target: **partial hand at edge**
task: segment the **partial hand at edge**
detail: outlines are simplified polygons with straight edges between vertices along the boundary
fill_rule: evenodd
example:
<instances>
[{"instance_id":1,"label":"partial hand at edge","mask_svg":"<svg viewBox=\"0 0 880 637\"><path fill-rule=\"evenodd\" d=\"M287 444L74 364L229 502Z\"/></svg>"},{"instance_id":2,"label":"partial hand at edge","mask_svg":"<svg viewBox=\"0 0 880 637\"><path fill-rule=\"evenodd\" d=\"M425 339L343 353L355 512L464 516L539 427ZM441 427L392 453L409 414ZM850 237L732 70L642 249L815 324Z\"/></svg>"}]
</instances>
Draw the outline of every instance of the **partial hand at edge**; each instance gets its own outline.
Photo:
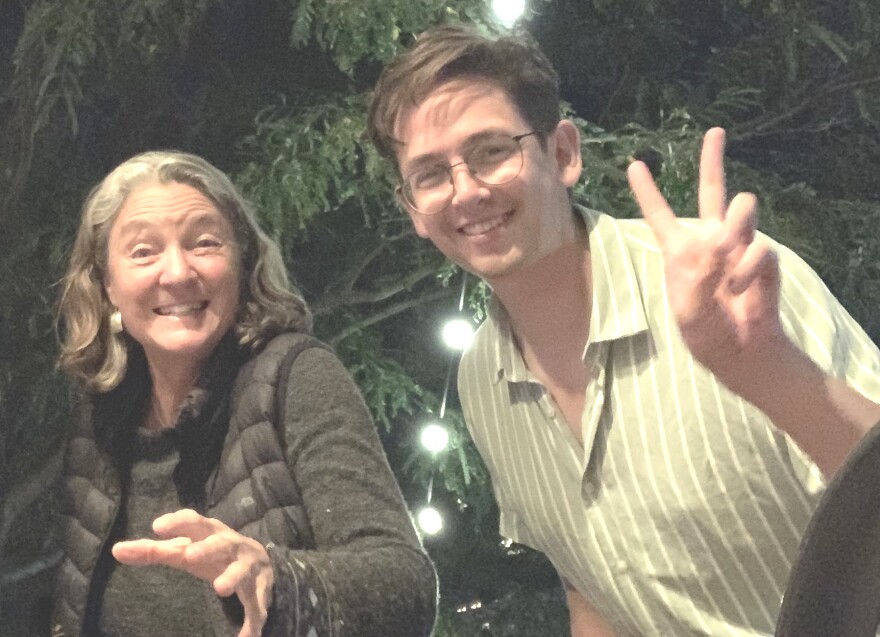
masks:
<instances>
[{"instance_id":1,"label":"partial hand at edge","mask_svg":"<svg viewBox=\"0 0 880 637\"><path fill-rule=\"evenodd\" d=\"M562 578L563 587L566 594L566 599L570 617L571 637L616 637L614 630L606 620L585 597L566 580Z\"/></svg>"}]
</instances>

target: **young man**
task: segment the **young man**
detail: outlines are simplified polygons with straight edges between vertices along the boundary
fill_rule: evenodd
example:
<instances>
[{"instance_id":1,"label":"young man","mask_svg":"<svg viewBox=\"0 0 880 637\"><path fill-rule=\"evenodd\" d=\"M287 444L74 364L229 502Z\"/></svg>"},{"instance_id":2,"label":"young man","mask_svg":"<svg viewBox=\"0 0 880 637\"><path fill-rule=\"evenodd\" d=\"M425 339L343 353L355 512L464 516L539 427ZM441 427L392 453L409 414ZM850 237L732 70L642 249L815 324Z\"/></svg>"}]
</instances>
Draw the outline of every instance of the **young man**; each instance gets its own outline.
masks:
<instances>
[{"instance_id":1,"label":"young man","mask_svg":"<svg viewBox=\"0 0 880 637\"><path fill-rule=\"evenodd\" d=\"M755 232L757 203L752 195L739 194L728 203L723 176L723 130L708 131L701 159L699 222L679 222L656 188L646 167L637 161L628 170L631 186L647 222L621 221L571 204L568 190L582 174L579 133L573 123L559 118L558 78L545 57L530 40L509 37L491 41L460 27L440 27L423 34L412 49L388 65L378 83L370 115L371 134L381 152L395 162L400 178L399 198L420 237L429 238L449 259L485 280L493 290L488 317L460 365L459 388L468 427L490 471L501 512L501 534L544 552L561 575L567 593L573 635L772 635L787 575L822 485L880 415L880 352L800 258Z\"/></svg>"}]
</instances>

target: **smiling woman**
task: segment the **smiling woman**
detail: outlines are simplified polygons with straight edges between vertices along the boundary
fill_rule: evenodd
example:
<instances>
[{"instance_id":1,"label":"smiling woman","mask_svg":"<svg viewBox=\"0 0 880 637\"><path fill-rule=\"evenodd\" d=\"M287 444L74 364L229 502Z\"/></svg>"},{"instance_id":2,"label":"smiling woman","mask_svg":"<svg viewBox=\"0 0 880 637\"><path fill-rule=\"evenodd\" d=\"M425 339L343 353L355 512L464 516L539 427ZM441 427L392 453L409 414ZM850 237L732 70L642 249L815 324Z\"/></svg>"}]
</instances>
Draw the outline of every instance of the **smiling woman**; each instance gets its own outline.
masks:
<instances>
[{"instance_id":1,"label":"smiling woman","mask_svg":"<svg viewBox=\"0 0 880 637\"><path fill-rule=\"evenodd\" d=\"M173 215L163 205L176 203L190 213L177 221L212 225L216 232L225 231L239 271L240 297L235 300L237 313L233 327L239 345L257 351L273 336L288 330L311 331L311 317L299 293L291 286L276 246L260 229L250 208L226 176L201 158L183 153L150 152L133 157L116 168L94 189L87 199L72 253L61 300L61 313L65 329L60 364L88 389L103 392L117 386L125 374L129 341L126 336L112 338L110 317L125 318L116 314L105 287L110 281L110 262L124 246L132 248L131 261L149 262L150 241L167 240L172 231L159 222L163 215ZM111 246L111 236L129 241L138 240L138 232L141 239L150 238L142 244L124 244L119 239ZM184 239L181 233L174 242Z\"/></svg>"},{"instance_id":2,"label":"smiling woman","mask_svg":"<svg viewBox=\"0 0 880 637\"><path fill-rule=\"evenodd\" d=\"M148 183L135 189L126 200L110 229L107 251L108 255L104 286L108 299L117 308L126 332L143 347L155 378L175 377L166 394L192 383L201 365L234 322L239 300L239 266L231 224L205 195L191 186L179 183ZM156 405L165 422L170 422L175 407L183 397L171 395L167 405Z\"/></svg>"},{"instance_id":3,"label":"smiling woman","mask_svg":"<svg viewBox=\"0 0 880 637\"><path fill-rule=\"evenodd\" d=\"M289 282L276 245L260 229L251 210L225 175L200 158L182 153L145 153L126 161L107 176L88 196L63 288L59 314L63 325L61 366L77 380L83 394L72 420L61 505L66 553L56 583L53 635L215 635L264 636L428 635L434 622L437 578L422 549L360 393L334 354L310 336L311 318L303 299Z\"/></svg>"}]
</instances>

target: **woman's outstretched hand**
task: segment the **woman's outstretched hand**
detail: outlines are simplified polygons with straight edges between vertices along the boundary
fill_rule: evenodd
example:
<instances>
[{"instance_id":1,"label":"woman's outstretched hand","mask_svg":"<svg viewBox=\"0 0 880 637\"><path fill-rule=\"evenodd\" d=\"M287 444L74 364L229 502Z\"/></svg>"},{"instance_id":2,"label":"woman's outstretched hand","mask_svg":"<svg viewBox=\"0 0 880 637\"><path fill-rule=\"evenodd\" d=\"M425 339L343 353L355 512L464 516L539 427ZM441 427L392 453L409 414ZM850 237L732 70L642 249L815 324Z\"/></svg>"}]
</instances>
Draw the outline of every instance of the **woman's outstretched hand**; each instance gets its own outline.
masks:
<instances>
[{"instance_id":1,"label":"woman's outstretched hand","mask_svg":"<svg viewBox=\"0 0 880 637\"><path fill-rule=\"evenodd\" d=\"M237 595L244 608L244 622L238 637L259 637L266 621L274 584L274 575L267 551L262 544L233 530L218 520L205 517L190 509L183 509L157 518L152 525L158 540L142 539L115 543L112 549L113 556L122 563L134 566L161 564L175 568L211 583L219 596Z\"/></svg>"}]
</instances>

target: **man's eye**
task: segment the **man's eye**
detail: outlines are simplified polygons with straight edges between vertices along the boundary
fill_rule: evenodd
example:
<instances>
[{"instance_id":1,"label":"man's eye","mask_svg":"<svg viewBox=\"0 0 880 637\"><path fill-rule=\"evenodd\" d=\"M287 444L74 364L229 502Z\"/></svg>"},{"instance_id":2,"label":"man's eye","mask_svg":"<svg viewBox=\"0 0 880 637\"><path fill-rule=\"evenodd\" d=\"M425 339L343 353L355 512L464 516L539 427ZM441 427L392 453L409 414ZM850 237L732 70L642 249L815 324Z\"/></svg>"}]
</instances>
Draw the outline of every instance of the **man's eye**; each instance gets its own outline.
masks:
<instances>
[{"instance_id":1,"label":"man's eye","mask_svg":"<svg viewBox=\"0 0 880 637\"><path fill-rule=\"evenodd\" d=\"M509 143L500 141L496 142L489 142L474 149L471 155L470 162L472 165L483 166L492 165L504 161L511 156L513 149Z\"/></svg>"},{"instance_id":2,"label":"man's eye","mask_svg":"<svg viewBox=\"0 0 880 637\"><path fill-rule=\"evenodd\" d=\"M440 166L436 166L426 168L417 172L411 180L413 190L424 190L434 188L445 184L448 180L448 174L445 168Z\"/></svg>"}]
</instances>

